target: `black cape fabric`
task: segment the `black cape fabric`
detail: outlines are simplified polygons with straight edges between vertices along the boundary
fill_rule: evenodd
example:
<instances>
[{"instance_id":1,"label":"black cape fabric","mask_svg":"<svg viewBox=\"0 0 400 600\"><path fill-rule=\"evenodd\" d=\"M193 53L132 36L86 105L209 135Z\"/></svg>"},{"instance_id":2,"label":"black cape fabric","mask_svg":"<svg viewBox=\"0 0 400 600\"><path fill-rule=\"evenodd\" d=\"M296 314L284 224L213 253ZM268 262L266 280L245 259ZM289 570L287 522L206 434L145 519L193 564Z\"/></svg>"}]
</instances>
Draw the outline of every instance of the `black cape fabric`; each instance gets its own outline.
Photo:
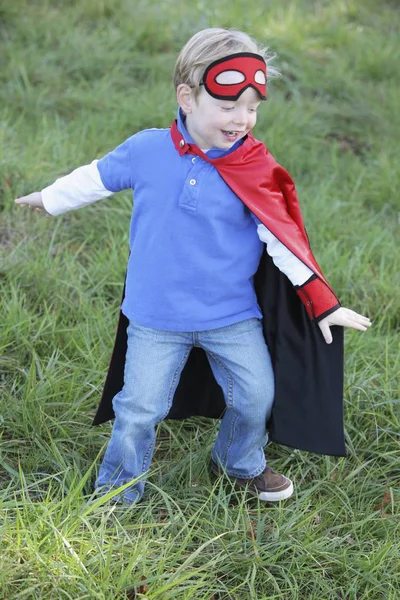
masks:
<instances>
[{"instance_id":1,"label":"black cape fabric","mask_svg":"<svg viewBox=\"0 0 400 600\"><path fill-rule=\"evenodd\" d=\"M270 256L264 250L254 281L259 305L263 314L263 333L273 361L275 381L275 397L271 416L267 424L269 439L279 444L314 453L337 456L346 456L343 421L343 327L332 326L333 341L330 345L326 343L316 322L310 319L291 282L274 264ZM223 416L226 406L222 390L216 381L204 350L200 348L193 348L181 376L167 419L184 419L194 416L201 416L219 419ZM92 424L98 425L113 418L112 398L123 388L124 370L127 342L128 319L120 312L117 334L101 401Z\"/></svg>"}]
</instances>

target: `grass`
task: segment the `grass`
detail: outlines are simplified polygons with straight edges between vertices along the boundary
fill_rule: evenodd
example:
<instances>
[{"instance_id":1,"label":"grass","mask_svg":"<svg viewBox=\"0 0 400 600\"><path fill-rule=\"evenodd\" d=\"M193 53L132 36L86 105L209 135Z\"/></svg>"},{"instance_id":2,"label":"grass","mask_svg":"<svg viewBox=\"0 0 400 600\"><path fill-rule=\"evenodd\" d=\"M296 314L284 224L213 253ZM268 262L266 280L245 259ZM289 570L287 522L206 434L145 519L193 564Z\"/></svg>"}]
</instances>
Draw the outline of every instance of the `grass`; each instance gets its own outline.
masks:
<instances>
[{"instance_id":1,"label":"grass","mask_svg":"<svg viewBox=\"0 0 400 600\"><path fill-rule=\"evenodd\" d=\"M397 600L400 596L399 558L400 544L399 507L400 469L399 418L399 256L398 81L398 8L396 2L291 0L260 3L203 0L197 3L114 0L65 2L16 0L0 7L0 31L3 57L0 74L0 249L1 253L0 420L0 597L6 599L80 599L311 600ZM346 331L345 422L348 459L315 455L271 444L267 448L268 461L295 481L295 497L274 507L249 499L221 479L211 477L206 466L219 423L197 418L186 422L165 421L159 425L157 445L143 501L129 510L107 504L105 497L88 504L95 474L110 433L110 424L93 429L90 424L101 392L112 346L128 250L128 228L132 205L129 191L84 209L51 219L14 205L14 198L43 188L56 178L103 155L140 128L169 126L177 110L171 80L175 56L185 41L200 28L217 25L242 28L277 52L282 78L271 83L268 102L261 109L255 133L292 174L297 185L313 249L322 268L344 304L371 317L374 326L366 333Z\"/></svg>"}]
</instances>

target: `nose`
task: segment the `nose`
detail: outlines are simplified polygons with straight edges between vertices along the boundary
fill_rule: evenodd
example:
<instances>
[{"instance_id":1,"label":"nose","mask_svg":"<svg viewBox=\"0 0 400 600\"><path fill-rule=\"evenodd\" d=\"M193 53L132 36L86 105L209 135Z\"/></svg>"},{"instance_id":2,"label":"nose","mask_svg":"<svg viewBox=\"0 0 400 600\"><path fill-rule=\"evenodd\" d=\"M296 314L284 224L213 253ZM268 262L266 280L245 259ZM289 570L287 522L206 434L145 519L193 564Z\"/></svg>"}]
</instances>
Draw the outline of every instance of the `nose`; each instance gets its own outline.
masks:
<instances>
[{"instance_id":1,"label":"nose","mask_svg":"<svg viewBox=\"0 0 400 600\"><path fill-rule=\"evenodd\" d=\"M237 108L233 117L233 122L236 124L240 125L244 125L247 121L247 113L245 108Z\"/></svg>"}]
</instances>

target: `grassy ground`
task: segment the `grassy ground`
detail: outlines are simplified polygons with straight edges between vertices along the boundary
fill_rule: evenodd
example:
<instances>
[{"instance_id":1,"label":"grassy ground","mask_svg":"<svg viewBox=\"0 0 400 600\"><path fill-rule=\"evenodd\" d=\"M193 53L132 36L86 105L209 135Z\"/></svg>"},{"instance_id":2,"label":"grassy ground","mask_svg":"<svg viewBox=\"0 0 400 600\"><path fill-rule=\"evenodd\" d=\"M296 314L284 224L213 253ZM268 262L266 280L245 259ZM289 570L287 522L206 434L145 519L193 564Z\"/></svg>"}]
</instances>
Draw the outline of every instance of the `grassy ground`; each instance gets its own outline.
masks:
<instances>
[{"instance_id":1,"label":"grassy ground","mask_svg":"<svg viewBox=\"0 0 400 600\"><path fill-rule=\"evenodd\" d=\"M17 0L0 6L1 61L0 86L1 125L0 164L1 333L0 340L1 441L0 452L0 597L10 599L175 599L394 600L400 597L399 552L399 495L400 473L399 430L399 196L398 142L400 131L398 112L398 6L397 2L276 0L255 3L205 0L194 3L116 0L40 1ZM129 510L86 503L100 458L109 437L110 425L90 427L111 352L128 250L128 226L131 209L131 193L122 193L88 208L51 219L14 205L13 198L44 188L57 177L106 153L134 132L150 126L167 127L177 111L170 77L176 55L185 40L200 28L219 25L244 29L276 51L283 77L270 86L270 98L261 109L255 133L295 178L314 252L344 305L369 315L375 324L367 333L346 331L345 425L349 455L347 459L308 454L272 444L266 448L270 464L295 480L295 497L274 507L251 501L208 473L208 457L219 423L200 419L183 422L164 421L159 427L156 451L143 502Z\"/></svg>"}]
</instances>

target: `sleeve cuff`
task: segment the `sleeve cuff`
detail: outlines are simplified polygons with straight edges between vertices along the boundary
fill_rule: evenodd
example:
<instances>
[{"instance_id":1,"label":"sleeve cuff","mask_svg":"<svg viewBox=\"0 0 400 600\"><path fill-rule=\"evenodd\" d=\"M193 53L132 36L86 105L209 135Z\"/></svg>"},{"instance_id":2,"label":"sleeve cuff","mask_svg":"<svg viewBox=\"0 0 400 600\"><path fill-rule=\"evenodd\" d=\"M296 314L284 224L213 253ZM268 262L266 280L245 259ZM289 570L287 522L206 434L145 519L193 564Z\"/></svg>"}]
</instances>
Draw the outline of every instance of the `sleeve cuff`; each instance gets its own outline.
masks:
<instances>
[{"instance_id":1,"label":"sleeve cuff","mask_svg":"<svg viewBox=\"0 0 400 600\"><path fill-rule=\"evenodd\" d=\"M65 212L62 207L58 206L56 201L52 192L52 185L51 185L41 190L42 198L42 202L45 209L47 213L53 216L56 216Z\"/></svg>"},{"instance_id":2,"label":"sleeve cuff","mask_svg":"<svg viewBox=\"0 0 400 600\"><path fill-rule=\"evenodd\" d=\"M339 308L341 305L338 299L331 289L321 280L314 274L301 286L295 286L296 292L303 303L310 319L316 320L317 322L324 318Z\"/></svg>"}]
</instances>

